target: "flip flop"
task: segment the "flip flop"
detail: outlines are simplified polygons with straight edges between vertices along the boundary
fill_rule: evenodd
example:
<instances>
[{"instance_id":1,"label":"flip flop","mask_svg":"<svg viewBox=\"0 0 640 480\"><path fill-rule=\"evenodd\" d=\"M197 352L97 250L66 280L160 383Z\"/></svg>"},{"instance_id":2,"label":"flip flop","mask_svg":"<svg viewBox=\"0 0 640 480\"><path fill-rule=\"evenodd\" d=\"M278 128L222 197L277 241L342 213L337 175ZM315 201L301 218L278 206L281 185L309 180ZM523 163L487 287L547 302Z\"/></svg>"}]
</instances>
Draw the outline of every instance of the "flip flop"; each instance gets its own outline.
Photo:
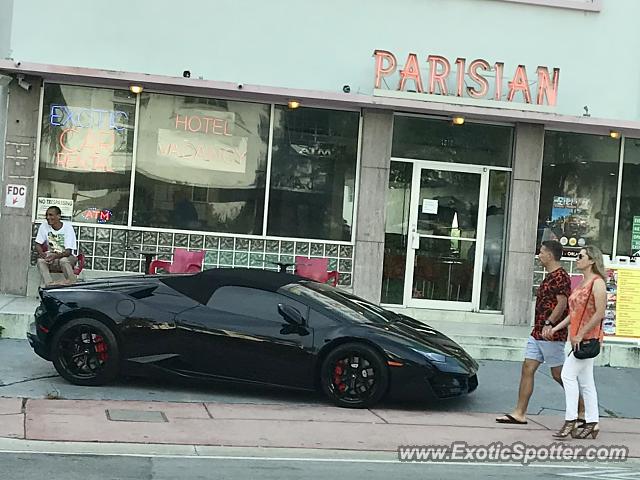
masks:
<instances>
[{"instance_id":1,"label":"flip flop","mask_svg":"<svg viewBox=\"0 0 640 480\"><path fill-rule=\"evenodd\" d=\"M528 422L526 421L521 421L515 418L511 415L510 414L506 414L502 417L496 418L496 422L498 423L507 424L517 424L521 425L528 424Z\"/></svg>"}]
</instances>

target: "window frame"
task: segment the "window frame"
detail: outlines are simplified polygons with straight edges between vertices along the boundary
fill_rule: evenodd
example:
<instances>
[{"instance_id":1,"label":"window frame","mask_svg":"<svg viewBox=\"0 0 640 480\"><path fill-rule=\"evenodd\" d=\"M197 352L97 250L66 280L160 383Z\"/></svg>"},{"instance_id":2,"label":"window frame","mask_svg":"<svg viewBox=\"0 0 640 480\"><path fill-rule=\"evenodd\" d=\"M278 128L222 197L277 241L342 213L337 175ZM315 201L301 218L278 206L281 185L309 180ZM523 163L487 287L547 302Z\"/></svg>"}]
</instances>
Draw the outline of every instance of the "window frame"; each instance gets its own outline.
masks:
<instances>
[{"instance_id":1,"label":"window frame","mask_svg":"<svg viewBox=\"0 0 640 480\"><path fill-rule=\"evenodd\" d=\"M292 298L277 291L271 291L253 287L238 285L222 285L213 292L210 297L205 306L207 308L214 311L219 312L246 317L250 317L262 322L271 324L276 323L273 320L248 314L238 311L230 311L227 309L223 310L215 306L212 302L218 293L222 297L229 295L229 290L223 291L227 289L237 290L248 298L251 296L255 299L257 294L275 298L283 301L278 301L276 305L282 304L286 304L299 311L304 321L303 327L308 327L310 314L310 307L302 302ZM287 323L286 319L280 315L281 321L279 325ZM304 307L301 310L300 306Z\"/></svg>"},{"instance_id":2,"label":"window frame","mask_svg":"<svg viewBox=\"0 0 640 480\"><path fill-rule=\"evenodd\" d=\"M612 162L612 165L617 165L618 177L616 181L616 201L614 209L614 220L612 240L612 250L610 253L603 251L604 254L609 254L611 259L615 259L617 250L618 231L620 210L621 196L622 178L624 161L625 135L621 135L619 141L617 163ZM548 132L565 133L581 135L598 136L605 136L604 133L589 132L584 130L574 129L545 128L545 137ZM544 148L543 150L543 158L541 161L541 183L542 181L542 171L544 168ZM563 255L562 259L571 259L574 257ZM540 210L541 194L538 203L538 210Z\"/></svg>"},{"instance_id":3,"label":"window frame","mask_svg":"<svg viewBox=\"0 0 640 480\"><path fill-rule=\"evenodd\" d=\"M37 210L38 188L40 177L40 159L42 140L44 112L44 102L45 88L47 84L74 87L100 89L110 90L114 91L119 90L126 91L125 87L120 88L114 85L94 84L89 84L73 82L61 82L49 81L43 80L40 85L36 140L34 151L34 171L32 193L32 205L31 218L32 224L38 224L43 223L47 220L37 218ZM124 225L120 224L110 224L105 228L116 229L130 229L131 227L133 192L132 188L135 175L136 153L139 118L139 96L136 95L134 107L135 117L133 125L133 138L130 179L129 188L129 203L127 217L127 221ZM101 225L94 222L86 222L71 220L74 226L91 226L95 227Z\"/></svg>"},{"instance_id":4,"label":"window frame","mask_svg":"<svg viewBox=\"0 0 640 480\"><path fill-rule=\"evenodd\" d=\"M331 240L319 238L294 237L267 235L270 188L271 164L273 145L274 114L276 106L287 106L287 102L269 101L244 100L230 95L215 95L189 91L181 92L156 88L145 90L146 93L162 94L173 96L193 97L252 103L258 103L269 106L270 114L269 132L268 136L264 204L262 232L257 234L242 234L220 231L198 230L185 230L174 228L148 227L132 225L139 128L140 96L136 96L135 110L136 114L133 130L133 149L131 171L128 219L126 225L96 225L103 228L128 230L132 228L145 232L160 232L183 233L193 235L216 235L259 240L302 241L350 246L355 246L356 230L358 215L360 179L361 170L363 119L363 108L339 108L313 103L305 104L306 107L333 111L356 112L359 117L358 124L354 197L351 236L349 240ZM36 137L35 153L36 165L33 182L32 203L31 221L36 224L42 223L45 219L38 219L36 213L40 167L40 153L42 138L42 123L44 116L44 94L46 85L50 84L63 86L120 90L126 90L126 88L100 83L99 79L94 83L86 83L74 81L57 81L45 79L40 86L39 110ZM73 225L84 226L97 226L90 222L73 221Z\"/></svg>"}]
</instances>

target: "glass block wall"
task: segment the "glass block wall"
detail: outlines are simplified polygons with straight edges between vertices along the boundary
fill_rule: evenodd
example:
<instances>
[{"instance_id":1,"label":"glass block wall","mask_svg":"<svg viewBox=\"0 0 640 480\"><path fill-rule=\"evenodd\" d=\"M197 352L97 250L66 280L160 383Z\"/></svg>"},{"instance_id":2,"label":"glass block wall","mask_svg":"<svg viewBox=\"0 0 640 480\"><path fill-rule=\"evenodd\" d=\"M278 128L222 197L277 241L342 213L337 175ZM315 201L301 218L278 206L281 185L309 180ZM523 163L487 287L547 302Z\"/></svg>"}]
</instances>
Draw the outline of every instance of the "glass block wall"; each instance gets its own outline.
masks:
<instances>
[{"instance_id":1,"label":"glass block wall","mask_svg":"<svg viewBox=\"0 0 640 480\"><path fill-rule=\"evenodd\" d=\"M234 267L257 268L278 271L277 262L294 263L297 255L314 258L329 258L329 271L335 270L339 271L339 285L351 287L353 266L353 246L328 242L276 239L258 239L227 235L174 233L170 232L156 232L131 229L115 229L103 226L75 226L74 227L78 241L78 248L85 256L85 269L90 270L117 272L144 273L145 265L144 257L130 249L159 252L157 259L171 261L171 253L176 246L193 250L205 250L204 269L223 267ZM35 244L35 237L39 224L35 223L32 230L32 244ZM36 264L36 255L33 249L32 256L32 265ZM293 273L293 267L289 267L288 271Z\"/></svg>"}]
</instances>

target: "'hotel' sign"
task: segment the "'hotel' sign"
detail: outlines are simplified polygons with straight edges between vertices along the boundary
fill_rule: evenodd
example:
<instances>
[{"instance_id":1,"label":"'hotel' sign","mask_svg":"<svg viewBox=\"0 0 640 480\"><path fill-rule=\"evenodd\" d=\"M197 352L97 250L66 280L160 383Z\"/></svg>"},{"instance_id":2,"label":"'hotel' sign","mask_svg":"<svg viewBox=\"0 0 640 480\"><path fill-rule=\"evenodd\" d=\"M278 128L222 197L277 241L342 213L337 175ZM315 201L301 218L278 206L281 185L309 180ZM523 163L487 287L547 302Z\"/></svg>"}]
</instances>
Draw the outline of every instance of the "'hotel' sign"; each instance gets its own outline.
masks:
<instances>
[{"instance_id":1,"label":"'hotel' sign","mask_svg":"<svg viewBox=\"0 0 640 480\"><path fill-rule=\"evenodd\" d=\"M520 100L530 104L555 106L557 101L560 68L554 68L551 77L547 67L538 66L536 71L537 85L534 89L535 98L533 98L529 79L524 65L518 65L512 77L504 78L504 63L498 61L492 65L484 59L476 59L468 63L465 58L456 58L454 68L444 56L430 55L426 58L429 73L423 77L417 55L409 52L403 68L399 70L399 79L394 89L401 92L411 90L421 93L460 97L466 96L477 99L488 99L511 102ZM375 50L375 88L380 89L384 78L393 76L399 66L395 55L387 50Z\"/></svg>"}]
</instances>

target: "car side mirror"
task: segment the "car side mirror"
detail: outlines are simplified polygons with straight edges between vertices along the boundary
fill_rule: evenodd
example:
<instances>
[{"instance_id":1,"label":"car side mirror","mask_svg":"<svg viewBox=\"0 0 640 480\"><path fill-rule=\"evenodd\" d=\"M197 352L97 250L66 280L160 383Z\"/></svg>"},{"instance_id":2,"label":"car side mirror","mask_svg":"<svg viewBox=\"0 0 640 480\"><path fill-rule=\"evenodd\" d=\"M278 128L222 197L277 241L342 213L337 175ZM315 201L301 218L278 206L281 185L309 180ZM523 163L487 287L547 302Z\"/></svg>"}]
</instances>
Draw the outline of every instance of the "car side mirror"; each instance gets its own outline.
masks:
<instances>
[{"instance_id":1,"label":"car side mirror","mask_svg":"<svg viewBox=\"0 0 640 480\"><path fill-rule=\"evenodd\" d=\"M286 322L292 325L298 326L302 326L304 323L304 319L301 313L295 308L289 305L283 304L278 304L278 311L280 315L284 318Z\"/></svg>"}]
</instances>

